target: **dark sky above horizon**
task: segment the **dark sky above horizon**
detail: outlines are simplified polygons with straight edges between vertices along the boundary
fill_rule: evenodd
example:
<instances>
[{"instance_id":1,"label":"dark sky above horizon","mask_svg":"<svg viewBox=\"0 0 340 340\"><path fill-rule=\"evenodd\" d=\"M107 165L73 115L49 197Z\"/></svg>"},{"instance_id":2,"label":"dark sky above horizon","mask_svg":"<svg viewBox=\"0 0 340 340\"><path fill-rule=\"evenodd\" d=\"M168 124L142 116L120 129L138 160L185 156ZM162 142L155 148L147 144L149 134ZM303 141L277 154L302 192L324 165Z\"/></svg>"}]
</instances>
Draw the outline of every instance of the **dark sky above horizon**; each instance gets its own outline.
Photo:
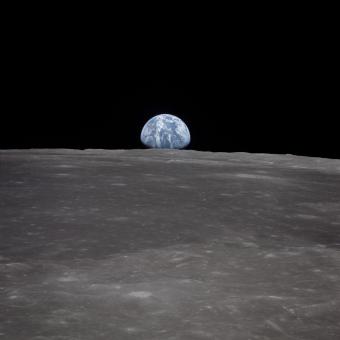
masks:
<instances>
[{"instance_id":1,"label":"dark sky above horizon","mask_svg":"<svg viewBox=\"0 0 340 340\"><path fill-rule=\"evenodd\" d=\"M232 38L223 35L207 38L186 36L174 41L165 37L148 40L138 36L131 40L124 36L119 41L103 38L62 34L57 30L44 33L40 30L38 35L21 32L11 57L6 96L9 103L1 125L0 148L62 147L73 148L144 148L139 139L142 127L149 118L160 113L172 113L183 119L190 129L192 141L188 148L198 150L285 153L336 158L340 158L337 140L337 126L332 101L335 91L330 85L327 43L313 34L268 30L265 34L249 31Z\"/></svg>"}]
</instances>

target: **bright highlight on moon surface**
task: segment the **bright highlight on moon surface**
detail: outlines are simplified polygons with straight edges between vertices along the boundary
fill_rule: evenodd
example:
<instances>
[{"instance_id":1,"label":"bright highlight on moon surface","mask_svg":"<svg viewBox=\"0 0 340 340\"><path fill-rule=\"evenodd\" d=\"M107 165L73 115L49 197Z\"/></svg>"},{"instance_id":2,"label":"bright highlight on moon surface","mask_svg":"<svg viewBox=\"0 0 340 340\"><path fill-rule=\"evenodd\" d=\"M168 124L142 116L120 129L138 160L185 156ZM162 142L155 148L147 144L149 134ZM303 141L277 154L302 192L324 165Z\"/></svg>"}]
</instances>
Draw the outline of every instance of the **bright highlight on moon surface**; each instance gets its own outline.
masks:
<instances>
[{"instance_id":1,"label":"bright highlight on moon surface","mask_svg":"<svg viewBox=\"0 0 340 340\"><path fill-rule=\"evenodd\" d=\"M182 149L189 145L191 139L189 130L185 123L179 118L173 115L167 114L160 114L150 119L144 126L141 133L141 142L146 146L150 148L177 149Z\"/></svg>"}]
</instances>

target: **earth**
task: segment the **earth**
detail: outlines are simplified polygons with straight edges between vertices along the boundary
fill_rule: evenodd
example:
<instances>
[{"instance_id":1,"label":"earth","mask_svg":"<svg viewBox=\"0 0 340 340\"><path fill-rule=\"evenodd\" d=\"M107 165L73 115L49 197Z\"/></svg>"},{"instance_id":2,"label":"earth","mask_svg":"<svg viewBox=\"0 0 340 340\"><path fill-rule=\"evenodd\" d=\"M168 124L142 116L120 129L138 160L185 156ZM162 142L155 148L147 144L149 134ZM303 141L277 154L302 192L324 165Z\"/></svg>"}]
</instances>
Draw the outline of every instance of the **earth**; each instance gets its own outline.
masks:
<instances>
[{"instance_id":1,"label":"earth","mask_svg":"<svg viewBox=\"0 0 340 340\"><path fill-rule=\"evenodd\" d=\"M150 119L144 126L141 133L141 139L142 143L148 147L152 148L173 149L181 149L186 147L190 142L190 133L188 128L184 122L179 118L173 115L167 114L160 114Z\"/></svg>"}]
</instances>

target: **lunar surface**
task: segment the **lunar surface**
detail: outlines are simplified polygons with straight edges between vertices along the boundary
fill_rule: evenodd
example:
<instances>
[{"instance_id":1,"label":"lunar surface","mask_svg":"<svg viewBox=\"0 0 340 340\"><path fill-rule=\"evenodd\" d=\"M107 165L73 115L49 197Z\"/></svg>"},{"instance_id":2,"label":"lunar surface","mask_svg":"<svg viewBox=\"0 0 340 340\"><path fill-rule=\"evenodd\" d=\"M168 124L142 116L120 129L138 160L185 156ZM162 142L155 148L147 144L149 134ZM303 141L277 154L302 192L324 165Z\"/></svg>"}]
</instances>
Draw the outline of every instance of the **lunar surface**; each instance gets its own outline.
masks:
<instances>
[{"instance_id":1,"label":"lunar surface","mask_svg":"<svg viewBox=\"0 0 340 340\"><path fill-rule=\"evenodd\" d=\"M22 150L0 151L0 339L12 340L111 340L209 340L270 340L277 339L334 340L340 338L340 160L280 155L236 153L218 153L171 150Z\"/></svg>"},{"instance_id":2,"label":"lunar surface","mask_svg":"<svg viewBox=\"0 0 340 340\"><path fill-rule=\"evenodd\" d=\"M141 142L148 147L153 148L181 149L189 145L191 139L189 130L185 123L179 118L173 115L167 114L160 114L150 119L144 126L141 133Z\"/></svg>"}]
</instances>

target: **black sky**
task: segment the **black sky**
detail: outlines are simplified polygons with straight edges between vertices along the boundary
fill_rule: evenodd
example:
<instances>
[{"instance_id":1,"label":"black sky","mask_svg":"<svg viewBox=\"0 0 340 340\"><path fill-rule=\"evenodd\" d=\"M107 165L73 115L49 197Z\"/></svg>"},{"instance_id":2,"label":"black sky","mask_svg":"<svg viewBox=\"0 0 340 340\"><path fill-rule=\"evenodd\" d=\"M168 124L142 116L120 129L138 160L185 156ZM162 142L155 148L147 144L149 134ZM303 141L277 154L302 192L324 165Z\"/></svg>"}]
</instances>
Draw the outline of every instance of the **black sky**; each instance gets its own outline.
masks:
<instances>
[{"instance_id":1,"label":"black sky","mask_svg":"<svg viewBox=\"0 0 340 340\"><path fill-rule=\"evenodd\" d=\"M333 106L335 91L332 85L332 45L316 27L286 23L275 26L258 22L246 27L229 25L210 30L211 26L206 24L164 32L152 25L146 30L139 30L137 25L131 32L119 26L105 26L105 31L78 25L65 27L62 22L44 23L29 23L25 28L21 27L8 38L10 48L7 53L7 63L3 65L7 74L5 95L7 104L3 106L0 143L0 148L44 148L48 147L85 148L144 148L139 139L140 131L147 120L158 113L172 113L183 119L191 130L192 142L188 149L232 152L236 151L295 154L335 158L340 158L337 140L336 111Z\"/></svg>"}]
</instances>

